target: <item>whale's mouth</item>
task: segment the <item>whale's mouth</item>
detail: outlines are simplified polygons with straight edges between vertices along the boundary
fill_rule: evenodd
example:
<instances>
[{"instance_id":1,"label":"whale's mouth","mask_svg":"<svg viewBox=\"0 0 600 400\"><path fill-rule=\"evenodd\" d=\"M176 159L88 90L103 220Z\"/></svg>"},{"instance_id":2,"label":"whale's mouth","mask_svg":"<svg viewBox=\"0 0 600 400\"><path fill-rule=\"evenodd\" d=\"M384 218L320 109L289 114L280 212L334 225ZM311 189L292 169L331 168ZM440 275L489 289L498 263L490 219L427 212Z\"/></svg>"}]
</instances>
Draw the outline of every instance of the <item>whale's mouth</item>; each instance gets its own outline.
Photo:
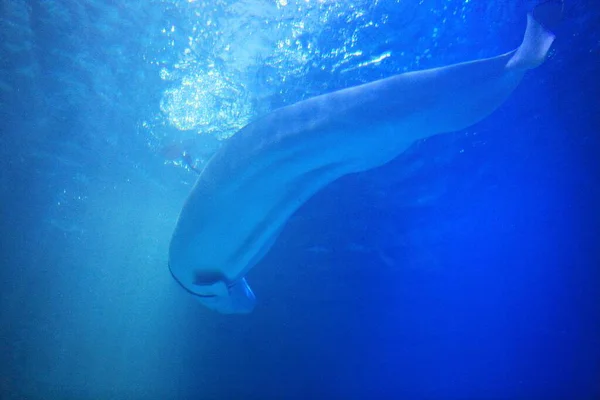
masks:
<instances>
[{"instance_id":1,"label":"whale's mouth","mask_svg":"<svg viewBox=\"0 0 600 400\"><path fill-rule=\"evenodd\" d=\"M211 274L210 281L208 276L203 276L202 279L195 279L193 285L200 290L206 290L210 294L199 293L185 286L174 274L169 263L169 271L177 283L187 292L192 295L200 302L207 307L224 314L244 314L249 313L254 309L256 302L256 297L248 285L245 278L242 278L233 282L227 282L224 278L219 278L218 274Z\"/></svg>"},{"instance_id":2,"label":"whale's mouth","mask_svg":"<svg viewBox=\"0 0 600 400\"><path fill-rule=\"evenodd\" d=\"M196 296L202 298L213 298L218 296L215 294L203 294L197 293L193 291L188 288L176 277L171 268L170 263L168 263L169 271L174 279L185 291L194 296Z\"/></svg>"}]
</instances>

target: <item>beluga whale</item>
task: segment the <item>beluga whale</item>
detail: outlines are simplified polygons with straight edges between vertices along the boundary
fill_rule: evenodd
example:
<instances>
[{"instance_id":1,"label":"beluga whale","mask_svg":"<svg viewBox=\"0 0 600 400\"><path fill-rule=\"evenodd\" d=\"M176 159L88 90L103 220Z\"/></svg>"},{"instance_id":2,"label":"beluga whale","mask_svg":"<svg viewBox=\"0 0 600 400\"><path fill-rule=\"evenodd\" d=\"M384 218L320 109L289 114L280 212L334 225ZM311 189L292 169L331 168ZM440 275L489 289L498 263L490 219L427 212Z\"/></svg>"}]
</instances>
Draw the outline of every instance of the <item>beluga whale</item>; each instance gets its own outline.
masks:
<instances>
[{"instance_id":1,"label":"beluga whale","mask_svg":"<svg viewBox=\"0 0 600 400\"><path fill-rule=\"evenodd\" d=\"M237 132L215 153L202 170L181 211L170 243L168 264L172 276L184 289L209 308L222 313L249 313L255 308L256 298L246 279L246 275L268 252L291 215L315 193L333 181L347 174L368 170L385 164L403 152L416 141L435 135L464 129L483 119L500 106L517 86L526 72L544 63L555 36L551 31L562 10L562 1L545 1L527 14L527 24L522 42L517 49L498 56L431 69L405 73L311 98L273 111L250 123Z\"/></svg>"}]
</instances>

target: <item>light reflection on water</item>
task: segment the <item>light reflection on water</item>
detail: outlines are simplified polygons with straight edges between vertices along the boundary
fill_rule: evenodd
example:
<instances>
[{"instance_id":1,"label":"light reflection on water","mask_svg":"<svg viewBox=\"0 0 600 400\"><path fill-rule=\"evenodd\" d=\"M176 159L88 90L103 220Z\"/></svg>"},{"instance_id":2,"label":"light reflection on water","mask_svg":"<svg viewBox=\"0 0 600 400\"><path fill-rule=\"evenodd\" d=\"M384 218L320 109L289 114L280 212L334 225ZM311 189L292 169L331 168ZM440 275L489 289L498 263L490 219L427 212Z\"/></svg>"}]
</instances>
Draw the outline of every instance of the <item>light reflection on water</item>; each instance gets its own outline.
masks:
<instances>
[{"instance_id":1,"label":"light reflection on water","mask_svg":"<svg viewBox=\"0 0 600 400\"><path fill-rule=\"evenodd\" d=\"M460 2L445 0L426 5L421 1L358 1L302 0L187 2L164 0L163 4L171 16L160 29L163 41L163 51L175 56L172 62L166 62L157 54L148 61L161 66L160 77L169 86L162 94L158 123L147 120L146 125L151 137L162 145L191 138L198 134L209 134L221 140L228 138L254 118L280 106L322 93L396 73L427 67L440 51L438 45L440 41L461 43L460 34L452 38L443 35L449 28L454 28L478 11L468 1ZM438 15L437 22L426 30L413 21L428 15ZM175 138L161 130L162 123L181 131L182 135ZM449 22L449 15L458 17Z\"/></svg>"}]
</instances>

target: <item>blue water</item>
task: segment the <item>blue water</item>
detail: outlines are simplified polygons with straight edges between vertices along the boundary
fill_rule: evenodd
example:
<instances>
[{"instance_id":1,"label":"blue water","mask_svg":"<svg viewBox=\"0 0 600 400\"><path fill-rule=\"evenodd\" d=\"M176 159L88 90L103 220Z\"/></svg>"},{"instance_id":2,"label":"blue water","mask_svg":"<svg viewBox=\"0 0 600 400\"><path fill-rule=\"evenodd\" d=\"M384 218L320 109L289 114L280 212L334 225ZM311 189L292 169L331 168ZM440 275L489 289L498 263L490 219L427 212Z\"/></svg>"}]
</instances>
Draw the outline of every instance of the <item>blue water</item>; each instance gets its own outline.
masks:
<instances>
[{"instance_id":1,"label":"blue water","mask_svg":"<svg viewBox=\"0 0 600 400\"><path fill-rule=\"evenodd\" d=\"M600 6L593 0L568 1L549 60L527 76L509 100L491 116L467 130L422 140L385 167L340 179L315 196L292 217L271 252L247 276L259 300L254 313L243 316L222 316L203 308L176 285L167 269L167 247L179 210L196 177L182 157L184 150L198 168L238 129L261 114L305 98L399 73L500 54L519 45L527 13L536 1L349 1L315 0L175 1L1 1L0 7L0 399L599 399L600 395L600 117L597 106L600 87Z\"/></svg>"}]
</instances>

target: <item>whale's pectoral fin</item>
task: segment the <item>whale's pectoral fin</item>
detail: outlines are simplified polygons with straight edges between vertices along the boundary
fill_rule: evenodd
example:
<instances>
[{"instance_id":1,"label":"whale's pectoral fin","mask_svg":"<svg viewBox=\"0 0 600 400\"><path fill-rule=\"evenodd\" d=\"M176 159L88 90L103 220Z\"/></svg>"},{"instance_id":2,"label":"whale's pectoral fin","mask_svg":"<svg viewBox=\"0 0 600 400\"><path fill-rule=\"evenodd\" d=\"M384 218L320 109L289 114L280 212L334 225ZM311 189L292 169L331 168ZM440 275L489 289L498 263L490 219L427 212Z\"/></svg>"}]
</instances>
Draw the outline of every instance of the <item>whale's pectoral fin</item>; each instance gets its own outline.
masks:
<instances>
[{"instance_id":1,"label":"whale's pectoral fin","mask_svg":"<svg viewBox=\"0 0 600 400\"><path fill-rule=\"evenodd\" d=\"M524 69L532 69L542 64L545 60L548 52L556 36L548 29L554 29L560 20L562 13L562 1L555 0L551 0L540 4L527 16L527 26L523 41L507 64L507 68Z\"/></svg>"},{"instance_id":2,"label":"whale's pectoral fin","mask_svg":"<svg viewBox=\"0 0 600 400\"><path fill-rule=\"evenodd\" d=\"M226 314L232 314L249 313L254 309L256 302L256 298L253 292L247 283L246 279L243 278L226 287L222 281L209 287L210 295L198 295L196 297L202 304L211 309ZM220 285L224 287L216 287Z\"/></svg>"}]
</instances>

